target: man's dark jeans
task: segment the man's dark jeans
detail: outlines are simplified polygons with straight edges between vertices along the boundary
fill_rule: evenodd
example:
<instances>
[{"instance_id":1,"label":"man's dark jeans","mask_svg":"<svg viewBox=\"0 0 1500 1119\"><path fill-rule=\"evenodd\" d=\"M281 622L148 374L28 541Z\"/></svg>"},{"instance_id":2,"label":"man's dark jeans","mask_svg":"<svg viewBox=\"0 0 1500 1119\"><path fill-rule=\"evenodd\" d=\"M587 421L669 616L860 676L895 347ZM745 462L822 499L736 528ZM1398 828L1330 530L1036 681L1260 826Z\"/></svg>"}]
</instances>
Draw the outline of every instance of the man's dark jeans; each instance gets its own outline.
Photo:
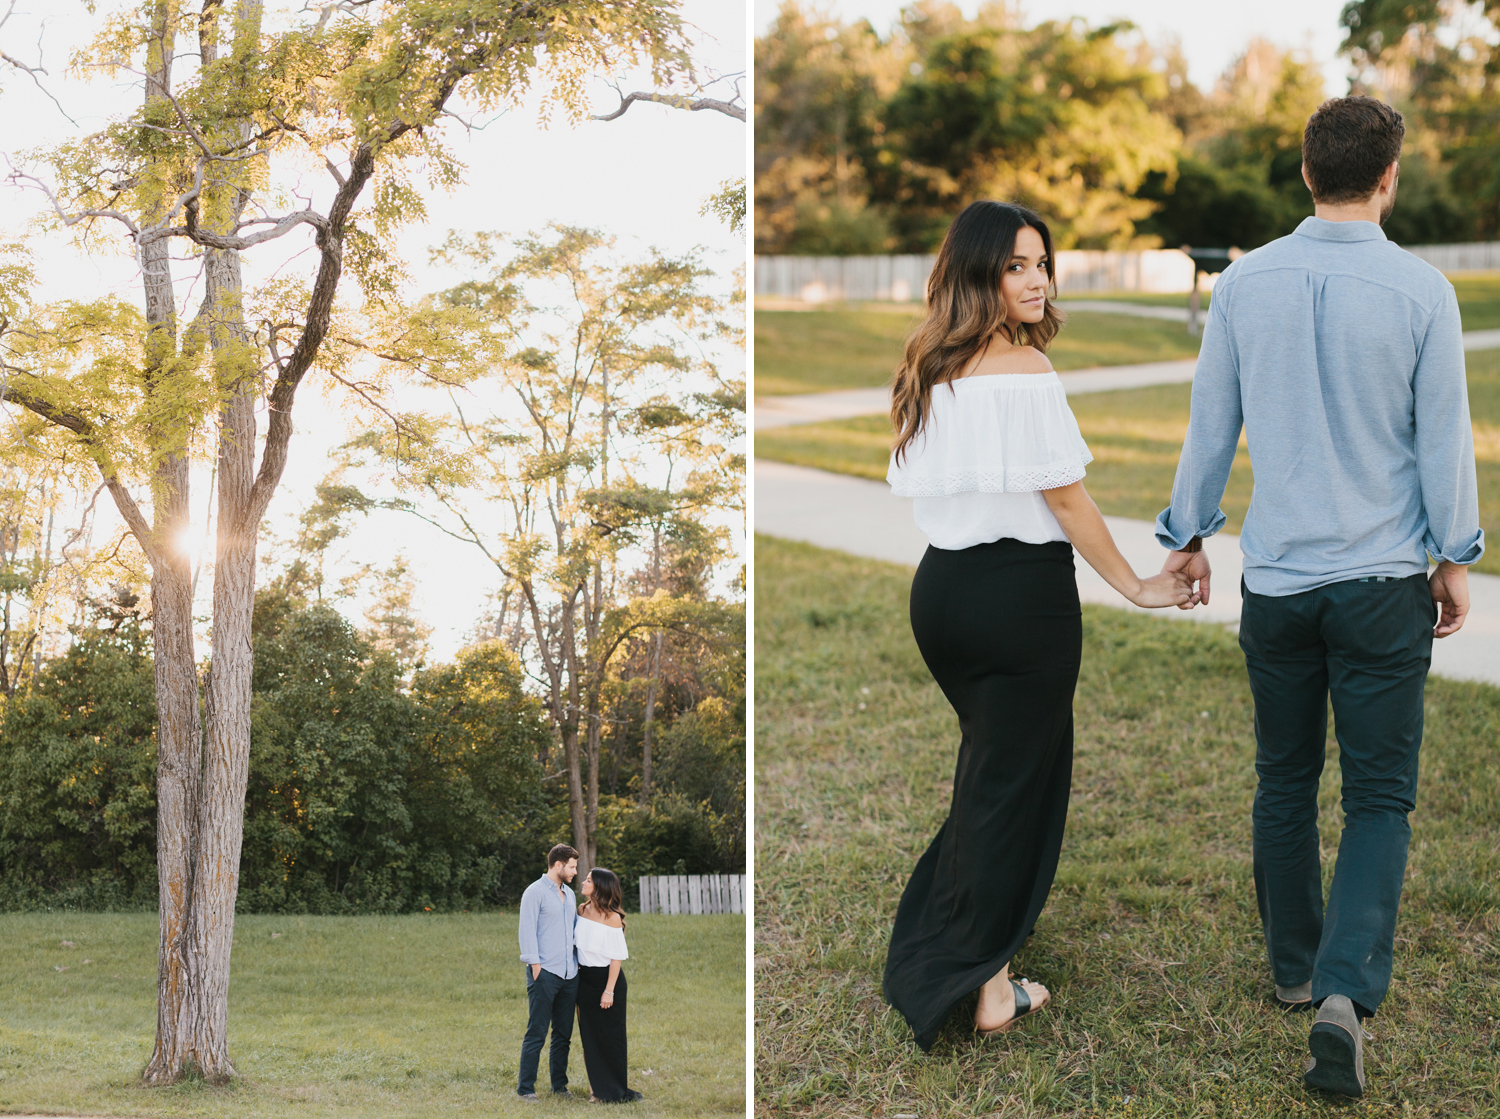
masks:
<instances>
[{"instance_id":1,"label":"man's dark jeans","mask_svg":"<svg viewBox=\"0 0 1500 1119\"><path fill-rule=\"evenodd\" d=\"M565 980L545 969L533 980L531 965L525 967L529 1011L528 1023L521 1051L517 1093L525 1096L534 1092L541 1050L550 1025L551 1033L549 1060L552 1092L565 1092L568 1087L567 1065L572 1033L578 981L576 976Z\"/></svg>"},{"instance_id":2,"label":"man's dark jeans","mask_svg":"<svg viewBox=\"0 0 1500 1119\"><path fill-rule=\"evenodd\" d=\"M1254 698L1258 785L1253 806L1254 880L1275 984L1291 988L1310 981L1315 1004L1336 993L1349 997L1363 1015L1373 1014L1388 991L1394 935L1410 836L1407 815L1414 807L1423 724L1423 702L1437 612L1423 574L1403 579L1342 582L1300 594L1272 598L1244 592L1240 637ZM1325 755L1328 703L1331 698L1339 747L1344 825L1325 916L1321 883L1317 797Z\"/></svg>"}]
</instances>

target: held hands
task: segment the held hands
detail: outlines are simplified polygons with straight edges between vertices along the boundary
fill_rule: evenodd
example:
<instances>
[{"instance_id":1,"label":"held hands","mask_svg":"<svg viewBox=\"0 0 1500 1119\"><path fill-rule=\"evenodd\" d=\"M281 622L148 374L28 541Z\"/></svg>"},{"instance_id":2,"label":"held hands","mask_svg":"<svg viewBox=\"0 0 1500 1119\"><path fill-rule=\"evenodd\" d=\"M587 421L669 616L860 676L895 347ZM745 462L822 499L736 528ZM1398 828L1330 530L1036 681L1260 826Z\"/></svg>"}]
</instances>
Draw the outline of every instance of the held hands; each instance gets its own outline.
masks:
<instances>
[{"instance_id":1,"label":"held hands","mask_svg":"<svg viewBox=\"0 0 1500 1119\"><path fill-rule=\"evenodd\" d=\"M1184 609L1190 609L1193 604L1194 594L1191 578L1180 572L1164 572L1138 581L1136 592L1129 598L1135 605L1145 608L1162 608L1175 605Z\"/></svg>"},{"instance_id":2,"label":"held hands","mask_svg":"<svg viewBox=\"0 0 1500 1119\"><path fill-rule=\"evenodd\" d=\"M1178 550L1169 553L1162 570L1163 574L1180 573L1196 586L1191 588L1193 592L1188 601L1175 603L1181 609L1187 610L1199 604L1208 605L1210 596L1211 569L1206 552L1201 550L1190 552Z\"/></svg>"}]
</instances>

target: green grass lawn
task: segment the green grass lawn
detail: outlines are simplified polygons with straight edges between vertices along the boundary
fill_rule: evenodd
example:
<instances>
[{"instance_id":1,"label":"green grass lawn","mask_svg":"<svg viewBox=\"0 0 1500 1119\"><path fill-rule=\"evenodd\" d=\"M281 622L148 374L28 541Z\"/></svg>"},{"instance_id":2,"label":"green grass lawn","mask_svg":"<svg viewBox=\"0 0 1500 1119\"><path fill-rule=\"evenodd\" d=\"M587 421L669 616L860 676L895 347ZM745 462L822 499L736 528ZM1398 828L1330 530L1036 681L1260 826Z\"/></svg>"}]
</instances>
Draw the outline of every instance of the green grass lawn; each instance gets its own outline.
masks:
<instances>
[{"instance_id":1,"label":"green grass lawn","mask_svg":"<svg viewBox=\"0 0 1500 1119\"><path fill-rule=\"evenodd\" d=\"M1475 273L1450 277L1459 301L1464 330L1500 328L1500 273ZM1189 293L1156 294L1112 293L1078 293L1062 296L1061 300L1102 300L1124 302L1150 306L1188 307ZM1206 310L1211 300L1211 293L1204 293L1201 306Z\"/></svg>"},{"instance_id":2,"label":"green grass lawn","mask_svg":"<svg viewBox=\"0 0 1500 1119\"><path fill-rule=\"evenodd\" d=\"M885 385L901 358L905 338L918 319L915 311L839 309L822 311L757 311L755 318L755 394L780 395ZM1187 335L1181 324L1123 315L1074 312L1048 352L1055 367L1061 370L1189 358L1197 355L1198 339Z\"/></svg>"},{"instance_id":3,"label":"green grass lawn","mask_svg":"<svg viewBox=\"0 0 1500 1119\"><path fill-rule=\"evenodd\" d=\"M223 1090L192 1084L156 1091L136 1086L154 1037L157 922L154 914L0 914L0 1114L246 1117L451 1117L537 1114L538 1108L515 1099L517 1064L526 1015L523 967L517 959L515 914L349 917L237 917L229 1022L230 1052L242 1079ZM630 1082L647 1097L631 1114L691 1117L744 1114L744 918L629 916ZM569 1063L574 1099L580 1107L587 1098L587 1080L576 1030ZM546 1115L569 1110L559 1101L539 1105ZM538 1087L549 1088L544 1051Z\"/></svg>"},{"instance_id":4,"label":"green grass lawn","mask_svg":"<svg viewBox=\"0 0 1500 1119\"><path fill-rule=\"evenodd\" d=\"M1073 396L1069 400L1095 459L1088 467L1087 488L1104 513L1153 520L1169 502L1177 463L1188 422L1191 385L1183 384ZM755 456L881 480L885 479L891 438L888 420L883 416L867 416L844 421L763 430L755 433ZM1473 570L1500 574L1500 509L1500 350L1470 352L1467 357L1470 404L1475 436L1481 523L1493 545ZM1248 510L1253 483L1249 454L1241 444L1222 505L1228 519L1226 531L1238 532Z\"/></svg>"},{"instance_id":5,"label":"green grass lawn","mask_svg":"<svg viewBox=\"0 0 1500 1119\"><path fill-rule=\"evenodd\" d=\"M1464 330L1472 330L1500 328L1500 273L1476 273L1471 275L1459 275L1451 278L1459 301Z\"/></svg>"},{"instance_id":6,"label":"green grass lawn","mask_svg":"<svg viewBox=\"0 0 1500 1119\"><path fill-rule=\"evenodd\" d=\"M1373 1021L1365 1058L1371 1091L1355 1105L1306 1092L1299 1083L1309 1018L1274 1010L1251 877L1252 709L1241 653L1223 628L1085 606L1083 668L1075 704L1076 762L1068 829L1052 896L1016 966L1054 991L1054 1005L1010 1034L980 1043L957 1015L928 1057L879 993L888 931L906 876L947 813L958 734L955 718L919 658L906 619L910 569L760 537L756 544L757 737L756 1100L762 1116L982 1116L1251 1117L1329 1115L1425 1117L1494 1116L1500 1090L1500 846L1500 689L1436 679L1429 682L1423 768L1390 996ZM1321 808L1324 850L1334 851L1340 828L1336 745L1330 736Z\"/></svg>"},{"instance_id":7,"label":"green grass lawn","mask_svg":"<svg viewBox=\"0 0 1500 1119\"><path fill-rule=\"evenodd\" d=\"M779 395L884 385L900 360L905 337L919 317L919 307L889 304L810 311L757 311L755 318L756 362L754 392L758 395ZM1050 352L1055 367L1062 370L1178 359L1197 356L1198 339L1188 336L1182 324L1091 312L1073 312ZM1500 328L1500 273L1454 277L1466 330ZM1187 307L1187 294L1087 293L1066 298Z\"/></svg>"}]
</instances>

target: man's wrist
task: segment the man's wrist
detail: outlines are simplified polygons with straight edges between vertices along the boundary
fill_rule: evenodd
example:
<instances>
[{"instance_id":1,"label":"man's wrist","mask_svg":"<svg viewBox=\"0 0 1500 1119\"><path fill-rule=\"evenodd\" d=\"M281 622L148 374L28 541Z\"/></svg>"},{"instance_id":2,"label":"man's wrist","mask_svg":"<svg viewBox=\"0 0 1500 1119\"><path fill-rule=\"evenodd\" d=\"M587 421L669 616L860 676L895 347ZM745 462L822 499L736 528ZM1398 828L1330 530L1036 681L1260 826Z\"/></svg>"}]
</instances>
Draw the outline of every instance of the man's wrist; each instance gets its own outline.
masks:
<instances>
[{"instance_id":1,"label":"man's wrist","mask_svg":"<svg viewBox=\"0 0 1500 1119\"><path fill-rule=\"evenodd\" d=\"M1195 535L1181 548L1178 551L1188 554L1201 552L1203 545L1201 537Z\"/></svg>"}]
</instances>

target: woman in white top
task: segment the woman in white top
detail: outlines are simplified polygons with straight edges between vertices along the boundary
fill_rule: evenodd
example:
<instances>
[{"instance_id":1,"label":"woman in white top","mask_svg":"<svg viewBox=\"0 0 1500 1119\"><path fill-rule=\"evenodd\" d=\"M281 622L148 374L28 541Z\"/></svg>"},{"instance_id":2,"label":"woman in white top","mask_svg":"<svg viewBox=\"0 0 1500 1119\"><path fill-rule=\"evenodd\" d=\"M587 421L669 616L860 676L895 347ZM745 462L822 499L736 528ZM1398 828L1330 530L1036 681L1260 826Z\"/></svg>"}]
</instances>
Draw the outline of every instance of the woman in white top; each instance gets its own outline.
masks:
<instances>
[{"instance_id":1,"label":"woman in white top","mask_svg":"<svg viewBox=\"0 0 1500 1119\"><path fill-rule=\"evenodd\" d=\"M640 1093L628 1087L627 1032L626 1024L627 984L621 965L628 955L624 933L623 893L618 877L606 868L594 867L579 887L584 898L575 927L575 942L579 966L577 1003L580 1035L593 1102L627 1102L642 1098Z\"/></svg>"},{"instance_id":2,"label":"woman in white top","mask_svg":"<svg viewBox=\"0 0 1500 1119\"><path fill-rule=\"evenodd\" d=\"M978 988L975 1028L985 1035L1007 1029L1050 997L1043 985L1009 978L1010 961L1032 931L1055 874L1068 804L1072 754L1072 700L1081 654L1081 614L1073 566L1074 549L1131 602L1152 608L1192 604L1194 595L1184 575L1137 576L1122 557L1082 481L1091 456L1044 350L1063 322L1050 302L1052 246L1046 224L1022 206L976 201L957 217L943 242L929 282L926 319L911 336L893 385L892 415L897 437L887 478L896 494L914 497L915 520L931 542L914 578L909 609L922 657L958 715L961 735L950 815L918 863L900 900L884 976L885 996L907 1019L921 1048L930 1048L953 1007Z\"/></svg>"}]
</instances>

